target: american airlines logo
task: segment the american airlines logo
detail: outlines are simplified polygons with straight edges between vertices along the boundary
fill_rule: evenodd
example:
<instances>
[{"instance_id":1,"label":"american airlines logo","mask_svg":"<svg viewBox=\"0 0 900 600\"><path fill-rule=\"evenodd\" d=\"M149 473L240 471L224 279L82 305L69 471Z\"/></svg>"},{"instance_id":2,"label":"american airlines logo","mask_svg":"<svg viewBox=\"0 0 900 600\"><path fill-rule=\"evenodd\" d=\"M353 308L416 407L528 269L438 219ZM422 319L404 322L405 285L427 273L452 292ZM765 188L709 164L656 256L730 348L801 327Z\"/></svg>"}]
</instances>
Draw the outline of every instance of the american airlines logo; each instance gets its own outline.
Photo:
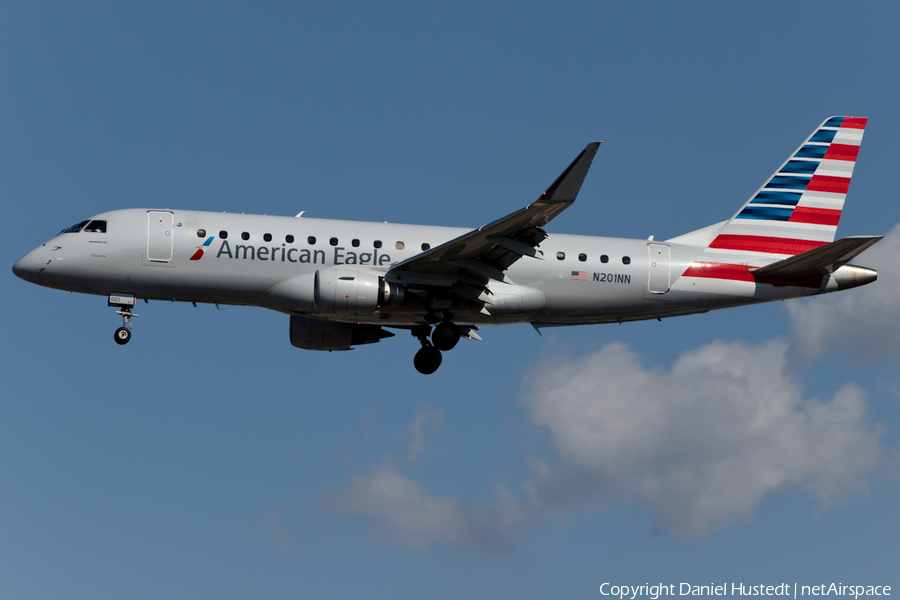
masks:
<instances>
[{"instance_id":1,"label":"american airlines logo","mask_svg":"<svg viewBox=\"0 0 900 600\"><path fill-rule=\"evenodd\" d=\"M215 238L215 236L210 236L194 254L189 260L193 261L198 260L203 257L204 253L203 248L208 247L212 242Z\"/></svg>"}]
</instances>

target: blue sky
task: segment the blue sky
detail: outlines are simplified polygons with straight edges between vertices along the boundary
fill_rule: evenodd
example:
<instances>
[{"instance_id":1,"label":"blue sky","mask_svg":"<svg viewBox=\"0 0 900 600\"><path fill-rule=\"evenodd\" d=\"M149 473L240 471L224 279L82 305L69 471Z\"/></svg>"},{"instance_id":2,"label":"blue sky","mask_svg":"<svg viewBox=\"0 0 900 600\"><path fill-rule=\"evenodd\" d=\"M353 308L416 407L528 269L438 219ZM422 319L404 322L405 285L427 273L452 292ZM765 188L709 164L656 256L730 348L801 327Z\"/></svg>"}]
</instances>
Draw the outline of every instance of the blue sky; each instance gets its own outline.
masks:
<instances>
[{"instance_id":1,"label":"blue sky","mask_svg":"<svg viewBox=\"0 0 900 600\"><path fill-rule=\"evenodd\" d=\"M483 342L463 341L430 378L412 370L415 340L405 335L346 353L312 353L289 346L287 316L260 309L153 303L139 307L133 342L121 348L110 338L120 321L104 300L32 286L7 273L3 296L0 420L0 596L11 598L235 598L262 597L597 598L600 583L850 583L899 586L900 335L898 170L898 9L888 4L559 3L323 4L157 3L6 3L0 9L0 192L10 225L0 244L6 266L71 223L117 207L163 207L476 227L532 201L590 140L605 140L576 203L547 228L556 232L666 239L728 218L825 117L846 114L870 118L838 235L889 234L856 262L880 270L877 284L835 295L654 322L535 331L526 326L486 329Z\"/></svg>"}]
</instances>

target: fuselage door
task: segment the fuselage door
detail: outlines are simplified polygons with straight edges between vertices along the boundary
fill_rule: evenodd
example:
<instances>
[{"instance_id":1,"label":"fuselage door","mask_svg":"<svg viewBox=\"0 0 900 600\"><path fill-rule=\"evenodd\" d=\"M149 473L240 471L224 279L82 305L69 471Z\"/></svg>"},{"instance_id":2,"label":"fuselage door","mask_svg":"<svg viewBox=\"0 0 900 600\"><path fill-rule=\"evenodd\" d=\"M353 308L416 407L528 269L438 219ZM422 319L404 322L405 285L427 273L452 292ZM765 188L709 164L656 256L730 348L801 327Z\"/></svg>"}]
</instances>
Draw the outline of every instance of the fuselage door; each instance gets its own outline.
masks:
<instances>
[{"instance_id":1,"label":"fuselage door","mask_svg":"<svg viewBox=\"0 0 900 600\"><path fill-rule=\"evenodd\" d=\"M664 294L669 290L670 280L670 246L663 244L652 244L648 244L649 258L649 266L648 291L654 294Z\"/></svg>"},{"instance_id":2,"label":"fuselage door","mask_svg":"<svg viewBox=\"0 0 900 600\"><path fill-rule=\"evenodd\" d=\"M168 262L172 259L173 253L173 213L165 211L148 211L148 237L147 256L148 260L155 262Z\"/></svg>"}]
</instances>

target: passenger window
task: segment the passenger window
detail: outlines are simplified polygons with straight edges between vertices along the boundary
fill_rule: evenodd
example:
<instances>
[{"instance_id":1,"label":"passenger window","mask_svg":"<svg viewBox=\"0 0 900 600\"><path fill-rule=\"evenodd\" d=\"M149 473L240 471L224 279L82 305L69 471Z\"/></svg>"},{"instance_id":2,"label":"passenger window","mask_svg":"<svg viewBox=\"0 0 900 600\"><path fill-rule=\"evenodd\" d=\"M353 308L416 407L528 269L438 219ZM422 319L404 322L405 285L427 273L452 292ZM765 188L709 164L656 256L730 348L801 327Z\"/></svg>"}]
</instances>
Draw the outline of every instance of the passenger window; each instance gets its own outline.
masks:
<instances>
[{"instance_id":1,"label":"passenger window","mask_svg":"<svg viewBox=\"0 0 900 600\"><path fill-rule=\"evenodd\" d=\"M205 238L206 236L206 230L204 229L199 229L197 232L197 236L200 238Z\"/></svg>"},{"instance_id":2,"label":"passenger window","mask_svg":"<svg viewBox=\"0 0 900 600\"><path fill-rule=\"evenodd\" d=\"M604 255L606 254L602 255L601 255L600 259L601 263L607 263L609 262L609 258L608 255Z\"/></svg>"},{"instance_id":3,"label":"passenger window","mask_svg":"<svg viewBox=\"0 0 900 600\"><path fill-rule=\"evenodd\" d=\"M272 240L272 235L269 233L265 233L263 237L264 241L267 242L271 242Z\"/></svg>"},{"instance_id":4,"label":"passenger window","mask_svg":"<svg viewBox=\"0 0 900 600\"><path fill-rule=\"evenodd\" d=\"M374 248L379 249L382 247L382 241L380 240L375 240L373 243Z\"/></svg>"},{"instance_id":5,"label":"passenger window","mask_svg":"<svg viewBox=\"0 0 900 600\"><path fill-rule=\"evenodd\" d=\"M60 234L69 233L76 233L80 231L82 227L84 227L88 222L88 220L84 220L75 225L67 228L61 231Z\"/></svg>"},{"instance_id":6,"label":"passenger window","mask_svg":"<svg viewBox=\"0 0 900 600\"><path fill-rule=\"evenodd\" d=\"M89 222L87 226L85 227L84 232L101 233L106 233L106 220L94 220Z\"/></svg>"},{"instance_id":7,"label":"passenger window","mask_svg":"<svg viewBox=\"0 0 900 600\"><path fill-rule=\"evenodd\" d=\"M399 250L403 250L405 246L404 242L400 241L397 241L395 244L396 249Z\"/></svg>"},{"instance_id":8,"label":"passenger window","mask_svg":"<svg viewBox=\"0 0 900 600\"><path fill-rule=\"evenodd\" d=\"M285 236L285 239L286 243L290 243L290 244L294 243L294 236L289 234Z\"/></svg>"},{"instance_id":9,"label":"passenger window","mask_svg":"<svg viewBox=\"0 0 900 600\"><path fill-rule=\"evenodd\" d=\"M228 238L228 232L223 230L219 232L219 235L220 239L224 240Z\"/></svg>"},{"instance_id":10,"label":"passenger window","mask_svg":"<svg viewBox=\"0 0 900 600\"><path fill-rule=\"evenodd\" d=\"M556 256L558 260L564 260L565 258L565 253L563 252L557 252Z\"/></svg>"},{"instance_id":11,"label":"passenger window","mask_svg":"<svg viewBox=\"0 0 900 600\"><path fill-rule=\"evenodd\" d=\"M587 255L583 253L580 253L578 259L579 257L579 261L584 262L587 260Z\"/></svg>"},{"instance_id":12,"label":"passenger window","mask_svg":"<svg viewBox=\"0 0 900 600\"><path fill-rule=\"evenodd\" d=\"M250 236L251 235L247 232L242 232L241 237L244 241L249 240Z\"/></svg>"},{"instance_id":13,"label":"passenger window","mask_svg":"<svg viewBox=\"0 0 900 600\"><path fill-rule=\"evenodd\" d=\"M430 249L430 244L426 243L423 243L421 246L422 251L426 251Z\"/></svg>"},{"instance_id":14,"label":"passenger window","mask_svg":"<svg viewBox=\"0 0 900 600\"><path fill-rule=\"evenodd\" d=\"M623 264L627 265L630 264L631 260L631 258L627 256L624 256L622 260Z\"/></svg>"},{"instance_id":15,"label":"passenger window","mask_svg":"<svg viewBox=\"0 0 900 600\"><path fill-rule=\"evenodd\" d=\"M359 239L354 239L351 241L351 245L354 247L359 247L360 243Z\"/></svg>"},{"instance_id":16,"label":"passenger window","mask_svg":"<svg viewBox=\"0 0 900 600\"><path fill-rule=\"evenodd\" d=\"M307 239L309 245L315 245L316 243L316 237L314 236L309 236Z\"/></svg>"},{"instance_id":17,"label":"passenger window","mask_svg":"<svg viewBox=\"0 0 900 600\"><path fill-rule=\"evenodd\" d=\"M334 237L331 237L329 241L330 245L335 246L339 245L338 244L338 238Z\"/></svg>"}]
</instances>

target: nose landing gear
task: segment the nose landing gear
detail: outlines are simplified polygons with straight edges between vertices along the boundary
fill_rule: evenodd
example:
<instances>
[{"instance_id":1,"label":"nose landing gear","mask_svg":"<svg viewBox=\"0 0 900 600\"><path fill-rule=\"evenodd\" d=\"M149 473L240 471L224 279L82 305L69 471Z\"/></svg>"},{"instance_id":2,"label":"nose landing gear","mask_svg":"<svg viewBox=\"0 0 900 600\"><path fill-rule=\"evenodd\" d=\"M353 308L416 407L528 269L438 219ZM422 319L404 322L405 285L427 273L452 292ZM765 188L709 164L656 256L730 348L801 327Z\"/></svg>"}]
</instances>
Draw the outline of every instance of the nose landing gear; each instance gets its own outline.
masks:
<instances>
[{"instance_id":1,"label":"nose landing gear","mask_svg":"<svg viewBox=\"0 0 900 600\"><path fill-rule=\"evenodd\" d=\"M123 345L130 341L132 335L130 329L125 327L121 327L116 330L114 334L114 338L117 344Z\"/></svg>"},{"instance_id":2,"label":"nose landing gear","mask_svg":"<svg viewBox=\"0 0 900 600\"><path fill-rule=\"evenodd\" d=\"M120 310L116 311L116 313L122 316L124 321L123 326L117 329L114 334L114 338L117 344L123 345L129 342L132 336L131 327L131 318L139 316L136 314L131 312L130 308L124 307Z\"/></svg>"},{"instance_id":3,"label":"nose landing gear","mask_svg":"<svg viewBox=\"0 0 900 600\"><path fill-rule=\"evenodd\" d=\"M136 302L136 296L133 294L120 294L112 293L108 299L108 306L120 308L115 313L123 317L123 326L117 329L114 334L114 339L118 345L123 345L129 342L132 336L131 327L131 318L139 316L130 310Z\"/></svg>"}]
</instances>

